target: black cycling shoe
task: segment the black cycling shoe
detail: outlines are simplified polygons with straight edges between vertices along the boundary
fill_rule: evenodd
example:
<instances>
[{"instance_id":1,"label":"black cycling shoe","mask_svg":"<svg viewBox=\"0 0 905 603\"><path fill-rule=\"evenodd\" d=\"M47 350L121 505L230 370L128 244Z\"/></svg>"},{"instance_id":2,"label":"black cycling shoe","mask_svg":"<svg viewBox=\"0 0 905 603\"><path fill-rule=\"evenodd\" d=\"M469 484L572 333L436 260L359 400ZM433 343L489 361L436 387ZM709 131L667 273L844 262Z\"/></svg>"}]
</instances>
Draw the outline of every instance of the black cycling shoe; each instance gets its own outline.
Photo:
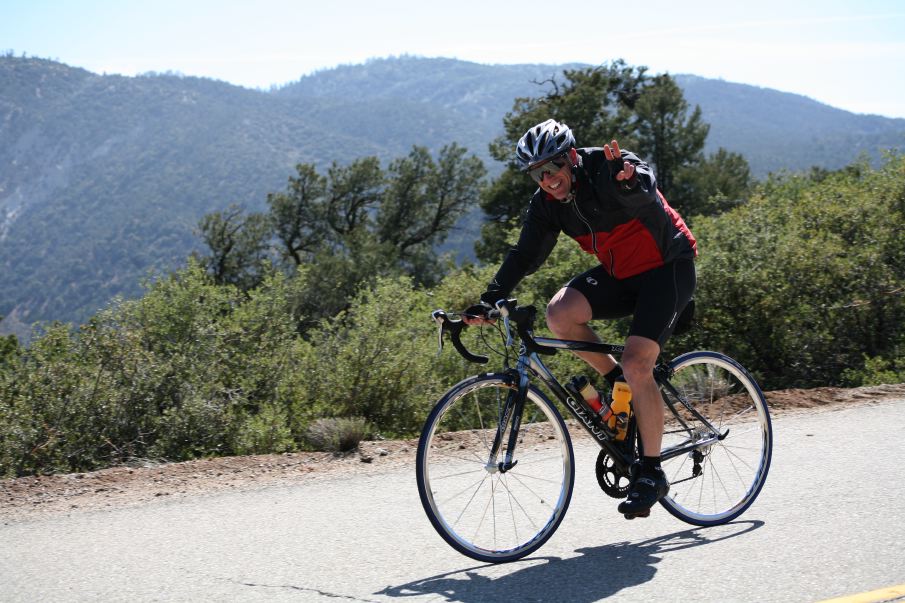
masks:
<instances>
[{"instance_id":1,"label":"black cycling shoe","mask_svg":"<svg viewBox=\"0 0 905 603\"><path fill-rule=\"evenodd\" d=\"M669 484L664 473L660 470L650 473L643 473L630 483L627 499L618 506L618 511L624 514L626 519L633 519L637 517L648 517L652 506L665 496L669 490Z\"/></svg>"}]
</instances>

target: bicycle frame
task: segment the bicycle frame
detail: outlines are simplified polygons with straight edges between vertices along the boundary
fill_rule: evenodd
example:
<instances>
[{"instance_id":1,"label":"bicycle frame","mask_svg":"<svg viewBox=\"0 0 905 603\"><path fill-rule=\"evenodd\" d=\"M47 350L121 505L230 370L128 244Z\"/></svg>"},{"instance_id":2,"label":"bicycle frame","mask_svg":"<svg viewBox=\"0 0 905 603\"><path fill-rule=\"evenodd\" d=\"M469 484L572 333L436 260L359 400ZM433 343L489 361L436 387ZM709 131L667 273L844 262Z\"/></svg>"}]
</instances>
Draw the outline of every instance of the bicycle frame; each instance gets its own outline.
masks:
<instances>
[{"instance_id":1,"label":"bicycle frame","mask_svg":"<svg viewBox=\"0 0 905 603\"><path fill-rule=\"evenodd\" d=\"M507 348L513 344L511 321L515 321L520 340L518 361L515 370L506 366L506 372L513 374L513 381L518 383L509 394L498 420L497 430L486 465L488 469L504 472L515 466L514 456L531 374L539 378L569 411L601 448L605 450L621 469L627 470L636 459L634 451L636 441L640 453L642 448L635 419L631 420L626 438L630 445L626 447L622 442L616 442L581 396L563 386L541 360L538 353L553 354L559 350L608 354L622 354L625 346L605 343L534 337L532 330L535 308L517 308L515 300L502 300L496 304L500 315L503 319ZM681 395L669 381L672 369L662 361L655 367L653 375L664 403L686 432L692 434L692 430L679 414L671 397L677 401L710 431L704 439L690 437L680 444L661 450L661 460L666 460L710 446L728 436L728 430L722 434ZM473 362L486 363L488 358L470 353L463 345L459 337L464 324L460 321L451 321L442 310L436 310L431 315L440 326L439 339L441 350L444 330L449 329L454 345L462 356ZM504 460L497 463L504 433L511 423ZM695 465L700 461L696 456Z\"/></svg>"},{"instance_id":2,"label":"bicycle frame","mask_svg":"<svg viewBox=\"0 0 905 603\"><path fill-rule=\"evenodd\" d=\"M536 352L530 352L522 341L516 368L510 370L517 374L518 384L514 391L508 396L490 453L488 464L504 472L514 467L517 462L513 460L529 382L532 374L542 381L569 411L601 448L606 450L615 463L626 469L634 462L633 445L627 451L612 439L593 412L580 397L571 392L558 381ZM668 366L662 363L655 368L654 377L658 385L678 401L710 430L710 437L694 441L690 439L679 445L670 447L661 451L661 459L667 460L710 445L725 438L728 432L722 434L683 397L669 382L670 371ZM624 346L612 344L543 338L533 338L534 343L547 348L608 354L618 354L624 352ZM691 429L678 413L674 402L666 395L662 394L663 401L672 414L690 434ZM504 461L495 465L506 426L511 424ZM633 420L627 438L630 443L639 435Z\"/></svg>"}]
</instances>

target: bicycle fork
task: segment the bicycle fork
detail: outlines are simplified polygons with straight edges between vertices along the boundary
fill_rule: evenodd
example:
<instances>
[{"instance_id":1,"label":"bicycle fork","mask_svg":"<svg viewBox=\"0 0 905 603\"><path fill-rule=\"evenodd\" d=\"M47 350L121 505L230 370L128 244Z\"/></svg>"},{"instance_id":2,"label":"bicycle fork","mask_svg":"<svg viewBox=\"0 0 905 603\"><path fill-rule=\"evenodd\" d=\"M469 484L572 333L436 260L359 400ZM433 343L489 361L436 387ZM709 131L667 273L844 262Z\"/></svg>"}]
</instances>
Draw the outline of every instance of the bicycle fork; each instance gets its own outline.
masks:
<instances>
[{"instance_id":1,"label":"bicycle fork","mask_svg":"<svg viewBox=\"0 0 905 603\"><path fill-rule=\"evenodd\" d=\"M510 389L505 403L498 418L497 429L485 469L492 473L498 471L503 474L517 465L518 461L513 459L518 438L527 395L529 379L526 371L521 365L518 371L518 385L516 389ZM502 462L497 461L508 425L509 433Z\"/></svg>"}]
</instances>

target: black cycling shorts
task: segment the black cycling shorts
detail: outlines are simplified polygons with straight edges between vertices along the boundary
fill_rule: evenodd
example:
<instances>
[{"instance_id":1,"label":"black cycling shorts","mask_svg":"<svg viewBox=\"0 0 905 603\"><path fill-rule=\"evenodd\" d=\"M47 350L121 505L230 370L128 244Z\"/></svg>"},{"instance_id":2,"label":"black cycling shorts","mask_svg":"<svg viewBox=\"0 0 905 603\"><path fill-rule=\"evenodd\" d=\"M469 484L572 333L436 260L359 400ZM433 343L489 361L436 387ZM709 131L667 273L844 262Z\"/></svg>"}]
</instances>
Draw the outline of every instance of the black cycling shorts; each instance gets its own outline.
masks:
<instances>
[{"instance_id":1,"label":"black cycling shorts","mask_svg":"<svg viewBox=\"0 0 905 603\"><path fill-rule=\"evenodd\" d=\"M594 319L611 319L633 316L629 334L644 337L658 342L661 349L675 328L677 320L693 295L696 283L696 274L693 260L678 260L658 268L621 280L615 279L600 265L572 279L567 286L580 291L588 300L592 309Z\"/></svg>"}]
</instances>

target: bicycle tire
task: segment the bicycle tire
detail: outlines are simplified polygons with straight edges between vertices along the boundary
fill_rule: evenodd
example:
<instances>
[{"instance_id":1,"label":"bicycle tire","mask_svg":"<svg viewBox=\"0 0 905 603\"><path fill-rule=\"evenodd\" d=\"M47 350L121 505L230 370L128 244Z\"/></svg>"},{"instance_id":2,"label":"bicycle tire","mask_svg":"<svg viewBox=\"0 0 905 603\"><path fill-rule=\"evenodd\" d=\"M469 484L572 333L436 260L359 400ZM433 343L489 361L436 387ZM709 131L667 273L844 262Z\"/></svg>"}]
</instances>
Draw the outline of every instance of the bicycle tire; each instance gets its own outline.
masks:
<instances>
[{"instance_id":1,"label":"bicycle tire","mask_svg":"<svg viewBox=\"0 0 905 603\"><path fill-rule=\"evenodd\" d=\"M494 463L503 459L503 450L491 461L489 453L505 400L516 388L509 376L498 373L478 375L464 380L452 387L437 403L427 419L419 441L416 464L418 492L424 509L433 527L450 546L464 555L483 562L497 563L515 561L535 551L553 535L568 509L574 485L574 454L568 430L558 410L539 389L529 384L515 455L516 465L503 473ZM509 435L508 424L503 437L504 447Z\"/></svg>"},{"instance_id":2,"label":"bicycle tire","mask_svg":"<svg viewBox=\"0 0 905 603\"><path fill-rule=\"evenodd\" d=\"M662 462L662 466L671 484L669 494L660 501L662 506L678 519L697 526L714 526L732 521L748 509L760 493L770 468L773 445L772 426L766 401L760 388L744 367L729 357L716 352L698 351L677 356L670 365L673 372L670 382L724 437L698 449L697 464L693 451ZM687 423L687 430L667 411L663 448L664 452L670 445L693 440L713 439L705 425L678 402L674 404ZM700 469L696 475L696 463Z\"/></svg>"}]
</instances>

